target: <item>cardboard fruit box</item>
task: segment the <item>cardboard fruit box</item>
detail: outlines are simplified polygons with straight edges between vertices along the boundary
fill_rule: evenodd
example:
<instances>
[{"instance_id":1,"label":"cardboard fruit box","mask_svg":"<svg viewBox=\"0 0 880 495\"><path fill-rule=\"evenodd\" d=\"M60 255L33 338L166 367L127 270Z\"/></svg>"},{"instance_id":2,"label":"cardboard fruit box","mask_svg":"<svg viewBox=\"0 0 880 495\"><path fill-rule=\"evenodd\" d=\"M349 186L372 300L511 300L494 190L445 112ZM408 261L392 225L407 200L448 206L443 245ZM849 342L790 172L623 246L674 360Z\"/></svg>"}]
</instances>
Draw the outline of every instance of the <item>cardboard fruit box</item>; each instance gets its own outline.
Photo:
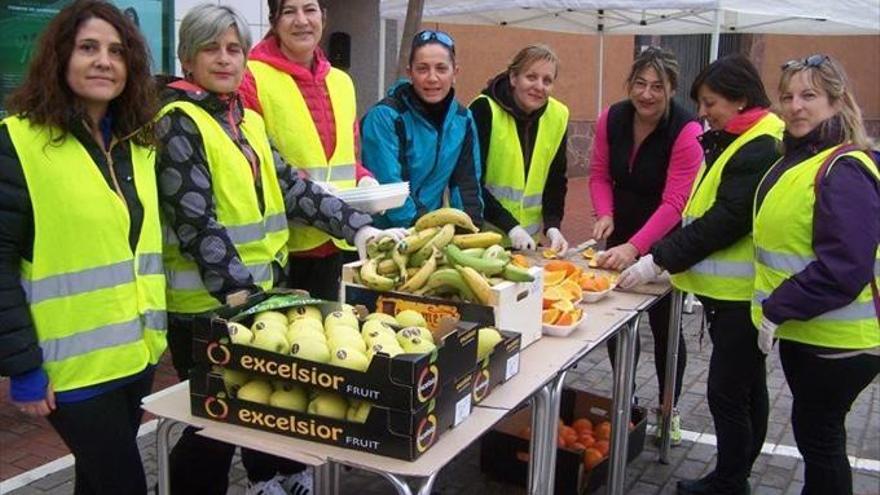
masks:
<instances>
[{"instance_id":1,"label":"cardboard fruit box","mask_svg":"<svg viewBox=\"0 0 880 495\"><path fill-rule=\"evenodd\" d=\"M542 333L541 313L542 309L543 271L540 267L533 267L528 270L536 279L532 282L517 282L505 281L492 287L492 302L488 305L460 302L441 298L415 295L410 293L377 291L355 282L362 262L358 261L344 265L342 272L342 300L349 304L362 304L381 312L392 314L404 309L413 309L421 313L430 325L435 324L444 316L448 316L482 325L491 325L500 330L522 333L521 346L526 347L541 337Z\"/></svg>"},{"instance_id":2,"label":"cardboard fruit box","mask_svg":"<svg viewBox=\"0 0 880 495\"><path fill-rule=\"evenodd\" d=\"M472 389L472 399L474 404L479 404L493 391L495 387L509 380L519 372L520 364L521 334L502 330L501 332L503 340L497 344L491 353L482 360L478 368L473 372Z\"/></svg>"},{"instance_id":3,"label":"cardboard fruit box","mask_svg":"<svg viewBox=\"0 0 880 495\"><path fill-rule=\"evenodd\" d=\"M480 470L498 480L521 486L526 486L528 473L529 440L522 435L523 430L531 426L531 408L524 408L503 421L481 438ZM584 468L583 453L568 448L558 447L555 474L555 495L579 495L593 492L606 483L609 466L609 457L605 458L590 470ZM567 424L580 417L587 417L594 425L611 420L612 404L611 399L583 391L564 388L560 410L561 419ZM644 407L632 406L631 421L635 427L630 428L626 458L628 464L643 451L647 425L647 412Z\"/></svg>"},{"instance_id":4,"label":"cardboard fruit box","mask_svg":"<svg viewBox=\"0 0 880 495\"><path fill-rule=\"evenodd\" d=\"M193 358L196 363L208 366L218 366L258 374L272 380L287 380L312 387L333 391L345 396L392 408L411 411L420 409L438 394L441 385L474 370L477 350L476 329L470 324L458 323L446 334L435 337L436 350L426 354L401 354L393 357L377 352L364 372L299 358L232 342L228 332L227 322L234 321L250 326L255 313L268 310L284 310L297 306L319 306L324 316L339 308L339 303L323 301L290 294L269 293L252 298L246 305L235 308L225 308L210 316L195 319L193 326Z\"/></svg>"},{"instance_id":5,"label":"cardboard fruit box","mask_svg":"<svg viewBox=\"0 0 880 495\"><path fill-rule=\"evenodd\" d=\"M447 383L435 397L415 411L404 411L373 405L362 422L352 421L276 407L266 404L238 398L236 389L227 388L220 373L199 366L190 372L190 397L191 413L195 416L283 435L405 460L414 460L434 445L441 434L465 420L472 410L471 389L472 376L468 374ZM311 389L310 400L314 398L315 389Z\"/></svg>"}]
</instances>

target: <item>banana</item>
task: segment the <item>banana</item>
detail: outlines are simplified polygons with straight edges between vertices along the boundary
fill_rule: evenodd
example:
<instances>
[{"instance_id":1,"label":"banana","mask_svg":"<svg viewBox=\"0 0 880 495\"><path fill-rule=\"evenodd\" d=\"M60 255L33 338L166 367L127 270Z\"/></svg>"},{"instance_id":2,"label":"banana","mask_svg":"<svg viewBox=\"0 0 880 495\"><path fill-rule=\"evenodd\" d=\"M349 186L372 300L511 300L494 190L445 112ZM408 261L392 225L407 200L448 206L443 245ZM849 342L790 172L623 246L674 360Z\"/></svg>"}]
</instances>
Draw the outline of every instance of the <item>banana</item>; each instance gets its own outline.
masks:
<instances>
[{"instance_id":1,"label":"banana","mask_svg":"<svg viewBox=\"0 0 880 495\"><path fill-rule=\"evenodd\" d=\"M510 260L510 255L504 248L504 247L498 244L494 244L486 249L482 257L485 259L497 259L501 260L506 263Z\"/></svg>"},{"instance_id":2,"label":"banana","mask_svg":"<svg viewBox=\"0 0 880 495\"><path fill-rule=\"evenodd\" d=\"M452 208L440 208L424 215L417 220L415 224L415 230L420 231L432 227L442 226L448 224L452 224L470 232L476 233L480 230L474 225L472 220L466 212Z\"/></svg>"},{"instance_id":3,"label":"banana","mask_svg":"<svg viewBox=\"0 0 880 495\"><path fill-rule=\"evenodd\" d=\"M475 247L477 248L462 248L462 252L467 255L474 257L481 258L485 252L485 248ZM454 239L453 241L454 245L455 243Z\"/></svg>"},{"instance_id":4,"label":"banana","mask_svg":"<svg viewBox=\"0 0 880 495\"><path fill-rule=\"evenodd\" d=\"M504 268L502 275L505 279L516 282L530 282L534 281L534 277L529 272L527 268L520 267L511 263L507 263Z\"/></svg>"},{"instance_id":5,"label":"banana","mask_svg":"<svg viewBox=\"0 0 880 495\"><path fill-rule=\"evenodd\" d=\"M394 239L389 237L384 237L378 240L373 239L369 241L366 246L368 258L372 259L382 257L385 253L389 251L394 247L395 243Z\"/></svg>"},{"instance_id":6,"label":"banana","mask_svg":"<svg viewBox=\"0 0 880 495\"><path fill-rule=\"evenodd\" d=\"M420 249L432 239L440 231L439 227L432 227L409 235L397 244L397 249L406 254L412 254Z\"/></svg>"},{"instance_id":7,"label":"banana","mask_svg":"<svg viewBox=\"0 0 880 495\"><path fill-rule=\"evenodd\" d=\"M502 272L505 264L503 260L494 259L479 258L465 255L462 250L453 244L449 244L446 248L447 259L457 266L465 266L473 268L486 275L496 275Z\"/></svg>"},{"instance_id":8,"label":"banana","mask_svg":"<svg viewBox=\"0 0 880 495\"><path fill-rule=\"evenodd\" d=\"M422 290L425 291L444 292L439 289L450 288L463 299L469 301L475 301L476 299L470 288L465 282L460 273L455 268L443 268L437 270L431 274Z\"/></svg>"},{"instance_id":9,"label":"banana","mask_svg":"<svg viewBox=\"0 0 880 495\"><path fill-rule=\"evenodd\" d=\"M421 288L427 281L429 277L436 269L436 256L437 250L435 247L432 253L419 270L402 285L398 290L404 292L412 292Z\"/></svg>"},{"instance_id":10,"label":"banana","mask_svg":"<svg viewBox=\"0 0 880 495\"><path fill-rule=\"evenodd\" d=\"M410 258L410 265L415 266L421 266L434 251L435 248L441 250L449 244L454 236L455 228L454 224L445 224L440 230L432 239L414 254Z\"/></svg>"},{"instance_id":11,"label":"banana","mask_svg":"<svg viewBox=\"0 0 880 495\"><path fill-rule=\"evenodd\" d=\"M453 243L457 246L463 249L470 248L486 248L501 243L504 237L499 233L495 232L480 232L480 233L456 235L453 239Z\"/></svg>"},{"instance_id":12,"label":"banana","mask_svg":"<svg viewBox=\"0 0 880 495\"><path fill-rule=\"evenodd\" d=\"M478 271L471 267L467 266L458 266L457 269L468 286L474 294L476 302L485 305L491 304L492 296L492 292L491 287L486 279Z\"/></svg>"},{"instance_id":13,"label":"banana","mask_svg":"<svg viewBox=\"0 0 880 495\"><path fill-rule=\"evenodd\" d=\"M375 259L369 259L364 261L360 269L360 277L364 284L373 289L383 291L388 291L393 289L396 284L394 279L387 277L378 274L377 270L379 261Z\"/></svg>"},{"instance_id":14,"label":"banana","mask_svg":"<svg viewBox=\"0 0 880 495\"><path fill-rule=\"evenodd\" d=\"M399 248L403 247L400 245L405 241L401 240L394 249L391 250L391 260L396 266L401 277L402 282L406 283L408 276L406 271L406 267L408 259L408 255L404 251Z\"/></svg>"},{"instance_id":15,"label":"banana","mask_svg":"<svg viewBox=\"0 0 880 495\"><path fill-rule=\"evenodd\" d=\"M385 276L390 276L397 275L399 271L398 267L392 259L383 259L378 262L377 267L377 274Z\"/></svg>"}]
</instances>

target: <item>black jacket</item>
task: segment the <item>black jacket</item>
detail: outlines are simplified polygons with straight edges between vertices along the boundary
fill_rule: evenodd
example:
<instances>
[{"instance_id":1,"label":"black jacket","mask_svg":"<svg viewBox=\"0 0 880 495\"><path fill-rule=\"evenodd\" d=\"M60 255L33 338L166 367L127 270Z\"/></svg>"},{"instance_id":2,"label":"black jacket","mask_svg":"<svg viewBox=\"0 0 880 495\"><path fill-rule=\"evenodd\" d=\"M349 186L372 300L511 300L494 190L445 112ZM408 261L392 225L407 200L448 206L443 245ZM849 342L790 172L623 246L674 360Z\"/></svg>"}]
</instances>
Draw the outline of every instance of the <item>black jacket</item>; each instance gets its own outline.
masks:
<instances>
[{"instance_id":1,"label":"black jacket","mask_svg":"<svg viewBox=\"0 0 880 495\"><path fill-rule=\"evenodd\" d=\"M525 166L524 171L527 178L531 158L539 127L539 120L546 109L546 105L531 114L527 114L518 107L513 98L507 72L496 76L482 92L497 103L514 117ZM519 224L514 218L485 187L486 167L488 152L492 129L492 110L489 102L481 98L471 103L470 108L476 124L479 141L482 167L481 177L484 206L484 219L506 232ZM544 229L559 228L563 219L567 189L567 131L563 137L556 155L551 163L543 194L542 212Z\"/></svg>"},{"instance_id":2,"label":"black jacket","mask_svg":"<svg viewBox=\"0 0 880 495\"><path fill-rule=\"evenodd\" d=\"M686 270L715 252L731 245L752 231L752 208L756 189L762 177L780 155L778 143L774 138L765 135L752 140L741 148L730 158L722 174L715 202L704 215L690 224L669 234L651 249L655 263L672 273L678 273ZM709 131L699 138L704 151L707 168L711 169L718 157L738 136L724 131Z\"/></svg>"},{"instance_id":3,"label":"black jacket","mask_svg":"<svg viewBox=\"0 0 880 495\"><path fill-rule=\"evenodd\" d=\"M22 166L6 126L0 126L0 376L16 376L40 367L42 363L42 351L38 345L36 333L21 283L20 265L23 260L32 261L34 237L33 209ZM131 220L129 236L130 245L133 251L139 238L143 217L143 209L138 198L133 179L133 170L128 140L122 140L113 145L110 152L113 162L113 168ZM81 120L72 119L70 138L77 139L85 148L105 179L108 187L115 191L106 155Z\"/></svg>"}]
</instances>

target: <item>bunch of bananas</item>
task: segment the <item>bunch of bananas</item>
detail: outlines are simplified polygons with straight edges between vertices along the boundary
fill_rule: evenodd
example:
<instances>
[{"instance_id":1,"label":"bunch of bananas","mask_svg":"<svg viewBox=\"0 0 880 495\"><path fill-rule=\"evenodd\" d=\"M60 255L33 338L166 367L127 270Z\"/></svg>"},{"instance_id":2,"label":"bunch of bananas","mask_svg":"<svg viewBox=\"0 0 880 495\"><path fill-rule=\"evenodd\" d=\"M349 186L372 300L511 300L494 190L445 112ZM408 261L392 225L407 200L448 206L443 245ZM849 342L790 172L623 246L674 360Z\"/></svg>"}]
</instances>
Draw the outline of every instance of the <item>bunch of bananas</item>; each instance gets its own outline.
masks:
<instances>
[{"instance_id":1,"label":"bunch of bananas","mask_svg":"<svg viewBox=\"0 0 880 495\"><path fill-rule=\"evenodd\" d=\"M449 208L442 208L420 217L411 230L411 234L398 242L386 237L367 245L368 259L364 261L359 272L360 283L374 289L384 291L397 291L456 299L461 301L487 304L491 303L491 287L506 280L517 282L534 281L527 268L511 262L510 254L500 245L503 236L495 232L480 232L466 213L460 210ZM456 234L457 229L466 233Z\"/></svg>"}]
</instances>

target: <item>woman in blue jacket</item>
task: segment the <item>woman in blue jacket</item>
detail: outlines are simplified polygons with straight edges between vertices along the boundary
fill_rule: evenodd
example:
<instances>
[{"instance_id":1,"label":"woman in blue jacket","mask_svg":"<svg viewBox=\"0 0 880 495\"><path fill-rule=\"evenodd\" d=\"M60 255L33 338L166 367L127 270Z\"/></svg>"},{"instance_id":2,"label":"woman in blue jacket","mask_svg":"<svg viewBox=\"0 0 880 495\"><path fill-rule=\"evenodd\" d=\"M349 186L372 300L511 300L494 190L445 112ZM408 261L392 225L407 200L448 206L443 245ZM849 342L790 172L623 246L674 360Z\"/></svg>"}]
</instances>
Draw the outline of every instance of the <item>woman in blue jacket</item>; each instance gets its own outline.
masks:
<instances>
[{"instance_id":1,"label":"woman in blue jacket","mask_svg":"<svg viewBox=\"0 0 880 495\"><path fill-rule=\"evenodd\" d=\"M480 189L480 154L475 125L470 111L455 100L453 85L458 70L453 39L445 32L425 30L413 37L408 69L409 80L401 80L390 89L387 97L371 108L362 120L362 158L364 166L372 172L380 183L410 181L410 195L403 206L389 210L376 221L383 227L409 227L421 215L443 206L445 191L449 191L448 204L467 212L478 226L482 224L482 203Z\"/></svg>"}]
</instances>

